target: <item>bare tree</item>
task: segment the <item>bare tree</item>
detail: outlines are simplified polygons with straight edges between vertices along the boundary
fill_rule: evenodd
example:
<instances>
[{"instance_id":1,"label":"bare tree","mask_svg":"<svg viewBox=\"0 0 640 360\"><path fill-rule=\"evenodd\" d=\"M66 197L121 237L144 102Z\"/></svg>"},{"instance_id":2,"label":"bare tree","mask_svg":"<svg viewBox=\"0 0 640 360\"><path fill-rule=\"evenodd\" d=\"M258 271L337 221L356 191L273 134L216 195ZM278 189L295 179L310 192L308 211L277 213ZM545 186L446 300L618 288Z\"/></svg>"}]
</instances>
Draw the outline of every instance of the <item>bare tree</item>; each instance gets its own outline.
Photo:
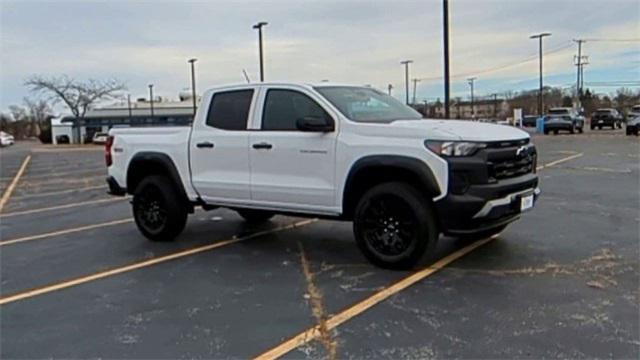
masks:
<instances>
[{"instance_id":1,"label":"bare tree","mask_svg":"<svg viewBox=\"0 0 640 360\"><path fill-rule=\"evenodd\" d=\"M75 117L79 118L83 118L89 108L98 101L120 98L120 93L127 88L125 84L115 79L105 80L104 81L91 79L85 82L81 82L67 76L53 77L47 77L35 75L25 81L25 85L30 88L31 91L48 95L50 100L55 103L62 102L66 105Z\"/></svg>"}]
</instances>

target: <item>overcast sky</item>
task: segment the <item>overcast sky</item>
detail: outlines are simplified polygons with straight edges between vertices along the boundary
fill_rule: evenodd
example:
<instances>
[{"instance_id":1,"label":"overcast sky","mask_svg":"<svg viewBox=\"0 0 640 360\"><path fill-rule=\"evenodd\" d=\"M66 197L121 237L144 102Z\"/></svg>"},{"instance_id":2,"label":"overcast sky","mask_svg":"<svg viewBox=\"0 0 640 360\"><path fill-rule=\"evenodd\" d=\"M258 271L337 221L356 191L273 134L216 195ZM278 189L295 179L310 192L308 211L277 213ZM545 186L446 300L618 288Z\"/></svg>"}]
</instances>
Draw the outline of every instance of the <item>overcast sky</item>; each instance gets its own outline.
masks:
<instances>
[{"instance_id":1,"label":"overcast sky","mask_svg":"<svg viewBox=\"0 0 640 360\"><path fill-rule=\"evenodd\" d=\"M395 85L394 96L404 98L404 75L400 60L412 58L411 78L426 78L418 85L417 100L442 98L442 12L440 0L403 1L303 0L254 1L17 1L0 0L0 111L30 95L22 83L30 74L67 75L80 79L113 77L125 81L133 97L147 95L147 84L154 83L157 95L175 98L180 90L190 85L188 58L197 57L198 92L218 84L244 82L242 70L246 69L253 81L258 79L257 34L250 26L258 21L269 21L265 32L266 80L318 82L324 79L344 83L367 84L383 89L390 83ZM572 86L576 78L573 60L577 46L570 41L575 38L614 40L640 38L640 2L636 0L566 0L544 1L516 0L450 0L452 96L468 96L466 77L476 75L476 95L535 88L537 84L537 42L528 39L531 34L546 31L554 34L545 40L545 79L549 85ZM640 42L592 41L584 44L584 53L589 55L589 64L585 69L585 82L640 80ZM598 91L612 91L616 88L602 87Z\"/></svg>"}]
</instances>

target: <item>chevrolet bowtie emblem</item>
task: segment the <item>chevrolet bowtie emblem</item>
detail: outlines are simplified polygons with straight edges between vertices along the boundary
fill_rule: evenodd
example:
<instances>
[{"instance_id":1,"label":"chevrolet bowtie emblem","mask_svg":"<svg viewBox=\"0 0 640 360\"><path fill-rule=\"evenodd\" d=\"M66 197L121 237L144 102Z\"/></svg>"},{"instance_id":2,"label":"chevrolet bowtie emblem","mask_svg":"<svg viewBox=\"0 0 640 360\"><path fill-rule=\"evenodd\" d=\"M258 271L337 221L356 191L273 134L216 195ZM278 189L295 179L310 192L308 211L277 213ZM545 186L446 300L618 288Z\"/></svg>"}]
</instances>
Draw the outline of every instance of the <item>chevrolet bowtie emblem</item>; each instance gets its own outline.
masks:
<instances>
[{"instance_id":1,"label":"chevrolet bowtie emblem","mask_svg":"<svg viewBox=\"0 0 640 360\"><path fill-rule=\"evenodd\" d=\"M520 157L525 155L527 151L527 147L526 146L522 146L516 150L516 157Z\"/></svg>"}]
</instances>

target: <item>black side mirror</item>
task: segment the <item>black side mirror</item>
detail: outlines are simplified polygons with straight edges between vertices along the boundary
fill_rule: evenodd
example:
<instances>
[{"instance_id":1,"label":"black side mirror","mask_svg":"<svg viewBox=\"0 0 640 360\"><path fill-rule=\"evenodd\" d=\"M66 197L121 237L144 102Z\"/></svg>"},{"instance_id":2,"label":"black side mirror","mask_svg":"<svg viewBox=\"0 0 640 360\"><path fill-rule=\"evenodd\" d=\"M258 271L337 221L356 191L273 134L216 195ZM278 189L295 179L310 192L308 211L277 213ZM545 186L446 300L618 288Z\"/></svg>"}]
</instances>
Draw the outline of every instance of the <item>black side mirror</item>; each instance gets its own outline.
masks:
<instances>
[{"instance_id":1,"label":"black side mirror","mask_svg":"<svg viewBox=\"0 0 640 360\"><path fill-rule=\"evenodd\" d=\"M334 125L333 121L329 118L320 117L312 116L309 116L298 119L296 122L297 129L301 131L312 132L330 132L334 131Z\"/></svg>"}]
</instances>

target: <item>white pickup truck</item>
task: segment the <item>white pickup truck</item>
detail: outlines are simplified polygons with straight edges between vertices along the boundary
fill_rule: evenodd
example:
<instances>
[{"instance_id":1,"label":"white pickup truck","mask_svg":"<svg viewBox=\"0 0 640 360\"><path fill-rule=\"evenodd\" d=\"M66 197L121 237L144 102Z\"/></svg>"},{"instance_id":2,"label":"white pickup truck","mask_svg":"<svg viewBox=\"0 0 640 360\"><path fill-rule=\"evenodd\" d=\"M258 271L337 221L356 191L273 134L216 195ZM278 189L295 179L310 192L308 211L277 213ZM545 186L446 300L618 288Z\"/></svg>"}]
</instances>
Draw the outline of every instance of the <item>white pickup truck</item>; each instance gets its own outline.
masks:
<instances>
[{"instance_id":1,"label":"white pickup truck","mask_svg":"<svg viewBox=\"0 0 640 360\"><path fill-rule=\"evenodd\" d=\"M205 92L191 127L180 127L112 129L105 149L110 193L116 195L133 194L133 215L141 232L150 240L172 240L183 230L188 215L197 205L207 210L222 207L234 209L249 222L267 221L275 214L290 214L353 221L355 239L360 249L371 262L383 267L401 269L413 267L435 244L440 234L470 237L488 236L498 233L534 205L539 193L536 171L536 150L527 133L513 127L465 121L423 119L420 114L384 93L369 87L322 84L259 83L215 88Z\"/></svg>"}]
</instances>

